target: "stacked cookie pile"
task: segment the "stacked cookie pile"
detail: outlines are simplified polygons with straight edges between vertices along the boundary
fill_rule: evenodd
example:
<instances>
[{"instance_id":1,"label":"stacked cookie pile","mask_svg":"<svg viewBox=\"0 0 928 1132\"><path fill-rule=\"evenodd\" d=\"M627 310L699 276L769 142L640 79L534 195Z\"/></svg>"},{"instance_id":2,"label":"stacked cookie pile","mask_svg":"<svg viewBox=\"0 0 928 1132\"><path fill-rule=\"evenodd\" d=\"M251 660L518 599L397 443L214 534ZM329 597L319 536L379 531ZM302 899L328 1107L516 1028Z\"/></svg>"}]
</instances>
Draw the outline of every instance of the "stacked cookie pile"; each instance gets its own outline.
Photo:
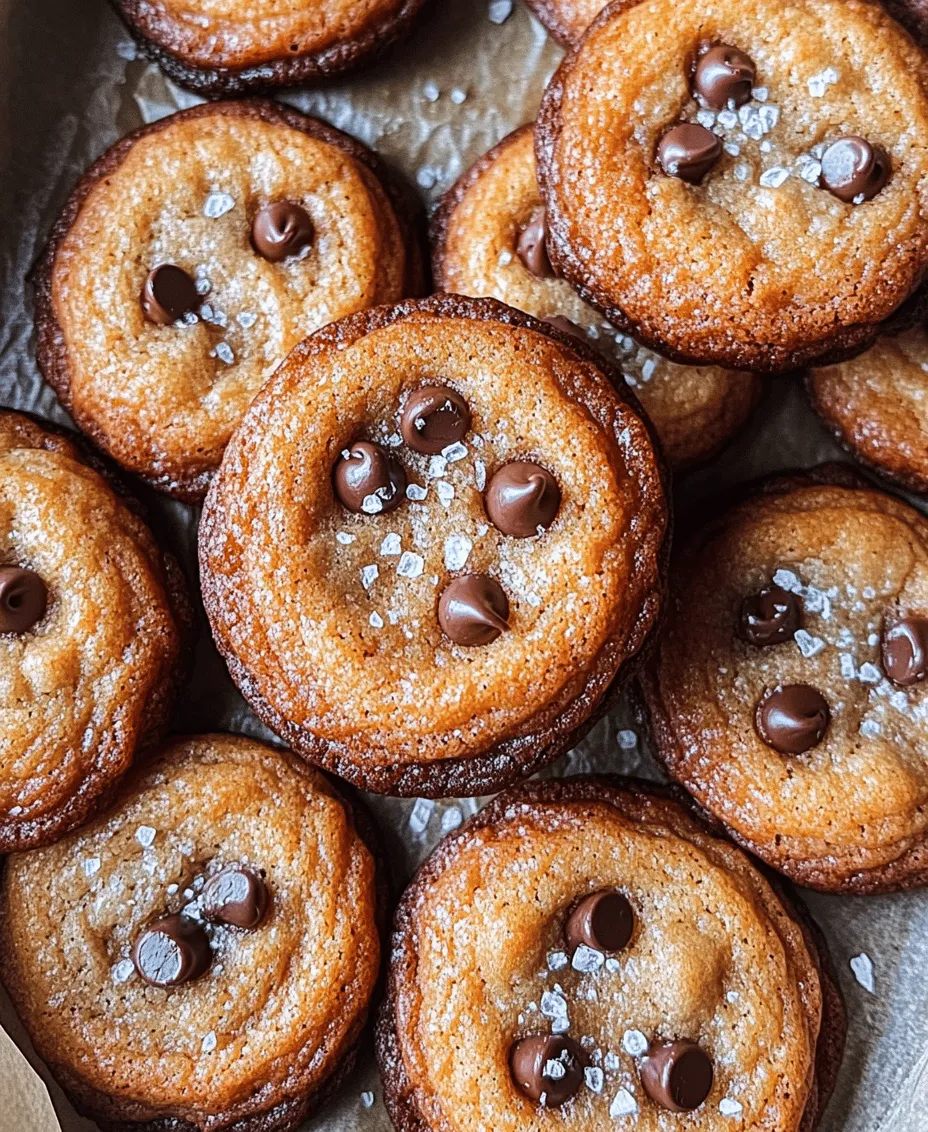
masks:
<instances>
[{"instance_id":1,"label":"stacked cookie pile","mask_svg":"<svg viewBox=\"0 0 928 1132\"><path fill-rule=\"evenodd\" d=\"M9 853L0 888L0 973L37 1048L80 1111L119 1132L286 1132L328 1102L353 1065L387 954L390 966L375 1039L388 1113L399 1132L536 1128L812 1132L826 1109L841 1058L846 1018L824 942L789 882L835 893L884 893L928 882L928 519L848 463L781 475L679 519L673 555L671 474L710 461L746 422L774 375L799 375L820 415L868 467L914 491L928 490L928 347L921 294L928 265L928 100L919 8L858 0L615 0L608 7L543 0L537 14L569 51L546 89L537 121L507 136L457 181L431 219L432 296L418 208L405 185L361 143L274 100L208 101L127 136L101 156L72 192L35 272L38 363L82 435L0 412L0 709L0 851ZM418 3L230 4L118 3L141 44L178 81L208 96L251 94L344 71L400 35ZM153 532L133 481L201 509L199 583L210 633L238 690L281 746L228 735L165 738L187 681L193 628L189 587ZM357 790L426 798L503 793L439 845L391 912L383 848ZM573 747L624 693L632 698L670 785L613 777L523 781Z\"/></svg>"}]
</instances>

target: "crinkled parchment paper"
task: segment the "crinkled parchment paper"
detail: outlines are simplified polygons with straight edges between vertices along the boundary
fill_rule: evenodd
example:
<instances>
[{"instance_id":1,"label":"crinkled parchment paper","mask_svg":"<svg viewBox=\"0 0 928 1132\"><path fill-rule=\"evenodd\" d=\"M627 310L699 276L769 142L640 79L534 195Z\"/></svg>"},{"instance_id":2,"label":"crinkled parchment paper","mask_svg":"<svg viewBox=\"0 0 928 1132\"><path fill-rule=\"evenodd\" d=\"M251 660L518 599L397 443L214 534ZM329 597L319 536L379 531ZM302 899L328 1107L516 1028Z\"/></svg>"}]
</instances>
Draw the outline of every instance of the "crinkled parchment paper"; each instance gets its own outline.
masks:
<instances>
[{"instance_id":1,"label":"crinkled parchment paper","mask_svg":"<svg viewBox=\"0 0 928 1132\"><path fill-rule=\"evenodd\" d=\"M135 56L124 30L102 0L0 0L0 155L5 173L2 185L0 403L66 421L50 390L42 384L34 363L29 296L23 280L60 205L84 167L126 130L195 101ZM467 165L510 130L530 119L561 53L523 8L506 0L435 0L414 35L374 70L332 88L288 93L284 99L359 137L402 169L431 203ZM846 994L851 1024L847 1054L824 1132L925 1132L928 1117L928 893L864 899L810 896L809 902L827 934ZM775 382L749 431L710 468L688 477L677 489L688 500L767 470L810 464L839 454L806 408L798 388L786 380ZM371 803L384 825L398 877L404 879L438 839L478 807L476 799L439 804L375 798ZM263 731L239 699L205 633L198 647L196 675L178 725L187 730L226 728L261 735ZM620 710L556 767L555 773L618 769L655 777L654 767L638 744L627 714ZM337 1102L305 1127L319 1132L390 1132L369 1048ZM0 1033L0 1125L21 1132L54 1129L38 1079L22 1073ZM7 1001L0 1001L0 1021L45 1079L65 1132L86 1132L95 1126L77 1117L38 1061ZM159 501L191 578L196 577L194 509Z\"/></svg>"}]
</instances>

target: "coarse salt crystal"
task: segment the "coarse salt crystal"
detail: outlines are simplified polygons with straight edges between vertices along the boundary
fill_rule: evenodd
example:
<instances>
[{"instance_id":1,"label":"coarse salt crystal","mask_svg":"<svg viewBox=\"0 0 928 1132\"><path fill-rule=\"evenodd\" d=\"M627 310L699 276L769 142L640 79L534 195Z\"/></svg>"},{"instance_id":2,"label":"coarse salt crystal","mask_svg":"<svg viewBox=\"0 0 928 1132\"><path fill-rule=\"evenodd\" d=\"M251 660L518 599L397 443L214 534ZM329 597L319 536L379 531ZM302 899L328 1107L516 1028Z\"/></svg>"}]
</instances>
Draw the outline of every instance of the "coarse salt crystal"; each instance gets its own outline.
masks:
<instances>
[{"instance_id":1,"label":"coarse salt crystal","mask_svg":"<svg viewBox=\"0 0 928 1132\"><path fill-rule=\"evenodd\" d=\"M573 954L572 965L573 969L581 973L591 973L600 969L603 965L605 958L604 953L584 945L580 945Z\"/></svg>"},{"instance_id":2,"label":"coarse salt crystal","mask_svg":"<svg viewBox=\"0 0 928 1132\"><path fill-rule=\"evenodd\" d=\"M383 501L379 495L375 493L371 493L364 497L362 501L361 510L366 514L379 514L383 509Z\"/></svg>"},{"instance_id":3,"label":"coarse salt crystal","mask_svg":"<svg viewBox=\"0 0 928 1132\"><path fill-rule=\"evenodd\" d=\"M760 177L759 182L762 187L769 188L779 188L789 178L790 174L789 170L783 167L775 166L763 172Z\"/></svg>"},{"instance_id":4,"label":"coarse salt crystal","mask_svg":"<svg viewBox=\"0 0 928 1132\"><path fill-rule=\"evenodd\" d=\"M476 459L474 462L474 478L475 486L479 492L484 490L486 483L486 466L482 460Z\"/></svg>"},{"instance_id":5,"label":"coarse salt crystal","mask_svg":"<svg viewBox=\"0 0 928 1132\"><path fill-rule=\"evenodd\" d=\"M423 93L426 99L430 102L437 102L440 96L440 89L435 82L429 80L424 83L423 88Z\"/></svg>"},{"instance_id":6,"label":"coarse salt crystal","mask_svg":"<svg viewBox=\"0 0 928 1132\"><path fill-rule=\"evenodd\" d=\"M631 750L636 748L638 741L637 733L633 730L628 729L618 730L617 738L620 749L625 750Z\"/></svg>"},{"instance_id":7,"label":"coarse salt crystal","mask_svg":"<svg viewBox=\"0 0 928 1132\"><path fill-rule=\"evenodd\" d=\"M349 545L355 541L355 535L341 531L336 533L336 541L343 545Z\"/></svg>"},{"instance_id":8,"label":"coarse salt crystal","mask_svg":"<svg viewBox=\"0 0 928 1132\"><path fill-rule=\"evenodd\" d=\"M242 328L249 329L254 325L258 317L257 313L245 311L240 313L236 316L236 320Z\"/></svg>"},{"instance_id":9,"label":"coarse salt crystal","mask_svg":"<svg viewBox=\"0 0 928 1132\"><path fill-rule=\"evenodd\" d=\"M842 677L846 679L853 679L856 674L856 665L853 656L847 652L840 654L840 669Z\"/></svg>"},{"instance_id":10,"label":"coarse salt crystal","mask_svg":"<svg viewBox=\"0 0 928 1132\"><path fill-rule=\"evenodd\" d=\"M874 969L872 961L866 953L862 953L850 959L850 966L857 982L871 994L875 993Z\"/></svg>"},{"instance_id":11,"label":"coarse salt crystal","mask_svg":"<svg viewBox=\"0 0 928 1132\"><path fill-rule=\"evenodd\" d=\"M641 1030L632 1029L625 1032L622 1039L622 1047L625 1052L633 1057L641 1057L646 1053L649 1047L649 1043L645 1034Z\"/></svg>"},{"instance_id":12,"label":"coarse salt crystal","mask_svg":"<svg viewBox=\"0 0 928 1132\"><path fill-rule=\"evenodd\" d=\"M462 569L465 565L473 547L472 541L464 535L455 534L448 537L444 543L444 559L446 568L453 571Z\"/></svg>"},{"instance_id":13,"label":"coarse salt crystal","mask_svg":"<svg viewBox=\"0 0 928 1132\"><path fill-rule=\"evenodd\" d=\"M442 814L441 827L443 833L447 833L458 828L463 823L463 816L460 810L456 807L451 807Z\"/></svg>"},{"instance_id":14,"label":"coarse salt crystal","mask_svg":"<svg viewBox=\"0 0 928 1132\"><path fill-rule=\"evenodd\" d=\"M881 733L881 726L876 720L870 719L865 719L860 723L859 732L864 736L870 738L877 738Z\"/></svg>"},{"instance_id":15,"label":"coarse salt crystal","mask_svg":"<svg viewBox=\"0 0 928 1132\"><path fill-rule=\"evenodd\" d=\"M543 1071L543 1076L551 1080L561 1080L566 1074L566 1066L559 1060L551 1059L546 1062Z\"/></svg>"},{"instance_id":16,"label":"coarse salt crystal","mask_svg":"<svg viewBox=\"0 0 928 1132\"><path fill-rule=\"evenodd\" d=\"M435 802L429 799L419 798L415 803L410 813L408 824L411 831L417 835L423 834L427 828L435 807Z\"/></svg>"},{"instance_id":17,"label":"coarse salt crystal","mask_svg":"<svg viewBox=\"0 0 928 1132\"><path fill-rule=\"evenodd\" d=\"M726 1097L721 1100L719 1104L719 1112L724 1116L737 1116L741 1115L743 1111L743 1107L740 1102L732 1098Z\"/></svg>"},{"instance_id":18,"label":"coarse salt crystal","mask_svg":"<svg viewBox=\"0 0 928 1132\"><path fill-rule=\"evenodd\" d=\"M362 587L367 591L379 575L379 567L375 564L371 564L361 568L360 574Z\"/></svg>"},{"instance_id":19,"label":"coarse salt crystal","mask_svg":"<svg viewBox=\"0 0 928 1132\"><path fill-rule=\"evenodd\" d=\"M439 480L436 484L436 492L440 503L445 507L449 507L455 496L455 490L452 484L444 480Z\"/></svg>"},{"instance_id":20,"label":"coarse salt crystal","mask_svg":"<svg viewBox=\"0 0 928 1132\"><path fill-rule=\"evenodd\" d=\"M384 620L380 614L375 611L369 615L369 624L373 627L379 629L384 627Z\"/></svg>"},{"instance_id":21,"label":"coarse salt crystal","mask_svg":"<svg viewBox=\"0 0 928 1132\"><path fill-rule=\"evenodd\" d=\"M569 962L569 958L566 953L559 951L548 953L547 960L547 966L550 971L560 970L568 966Z\"/></svg>"},{"instance_id":22,"label":"coarse salt crystal","mask_svg":"<svg viewBox=\"0 0 928 1132\"><path fill-rule=\"evenodd\" d=\"M822 651L825 647L825 642L820 638L813 636L803 629L797 629L794 634L794 639L800 651L804 657L809 658L813 657Z\"/></svg>"},{"instance_id":23,"label":"coarse salt crystal","mask_svg":"<svg viewBox=\"0 0 928 1132\"><path fill-rule=\"evenodd\" d=\"M438 478L444 475L447 469L447 459L442 455L435 455L430 458L428 474L431 478Z\"/></svg>"},{"instance_id":24,"label":"coarse salt crystal","mask_svg":"<svg viewBox=\"0 0 928 1132\"><path fill-rule=\"evenodd\" d=\"M203 208L203 215L211 219L216 219L223 216L233 209L235 203L233 198L230 194L220 191L213 191L206 197Z\"/></svg>"},{"instance_id":25,"label":"coarse salt crystal","mask_svg":"<svg viewBox=\"0 0 928 1132\"><path fill-rule=\"evenodd\" d=\"M220 341L215 348L215 355L227 365L232 365L235 359L234 354L230 346L225 341Z\"/></svg>"},{"instance_id":26,"label":"coarse salt crystal","mask_svg":"<svg viewBox=\"0 0 928 1132\"><path fill-rule=\"evenodd\" d=\"M604 1061L604 1066L607 1071L614 1071L620 1068L621 1064L621 1060L618 1055L612 1052L608 1052L605 1056Z\"/></svg>"},{"instance_id":27,"label":"coarse salt crystal","mask_svg":"<svg viewBox=\"0 0 928 1132\"><path fill-rule=\"evenodd\" d=\"M421 485L411 483L407 485L406 492L407 498L413 501L423 501L427 496L427 488Z\"/></svg>"},{"instance_id":28,"label":"coarse salt crystal","mask_svg":"<svg viewBox=\"0 0 928 1132\"><path fill-rule=\"evenodd\" d=\"M156 836L156 829L146 825L142 825L137 828L135 836L139 844L146 848L152 845Z\"/></svg>"},{"instance_id":29,"label":"coarse salt crystal","mask_svg":"<svg viewBox=\"0 0 928 1132\"><path fill-rule=\"evenodd\" d=\"M83 861L83 871L87 877L92 877L101 869L101 861L99 857L89 858Z\"/></svg>"},{"instance_id":30,"label":"coarse salt crystal","mask_svg":"<svg viewBox=\"0 0 928 1132\"><path fill-rule=\"evenodd\" d=\"M112 979L115 984L121 984L127 981L132 975L135 969L134 964L131 959L122 959L112 968Z\"/></svg>"},{"instance_id":31,"label":"coarse salt crystal","mask_svg":"<svg viewBox=\"0 0 928 1132\"><path fill-rule=\"evenodd\" d=\"M584 1075L586 1086L594 1093L601 1094L604 1087L604 1074L602 1069L597 1067L587 1067L584 1071Z\"/></svg>"},{"instance_id":32,"label":"coarse salt crystal","mask_svg":"<svg viewBox=\"0 0 928 1132\"><path fill-rule=\"evenodd\" d=\"M467 91L461 88L453 88L450 93L450 98L453 104L460 105L467 99Z\"/></svg>"},{"instance_id":33,"label":"coarse salt crystal","mask_svg":"<svg viewBox=\"0 0 928 1132\"><path fill-rule=\"evenodd\" d=\"M609 1113L611 1117L616 1117L636 1114L638 1111L638 1105L631 1093L626 1088L622 1087L618 1091L613 1100L610 1107Z\"/></svg>"},{"instance_id":34,"label":"coarse salt crystal","mask_svg":"<svg viewBox=\"0 0 928 1132\"><path fill-rule=\"evenodd\" d=\"M207 1053L212 1051L216 1048L217 1040L215 1032L211 1031L203 1038L201 1045L202 1052Z\"/></svg>"},{"instance_id":35,"label":"coarse salt crystal","mask_svg":"<svg viewBox=\"0 0 928 1132\"><path fill-rule=\"evenodd\" d=\"M858 678L861 682L871 684L879 683L882 678L881 670L869 661L860 666L858 673Z\"/></svg>"},{"instance_id":36,"label":"coarse salt crystal","mask_svg":"<svg viewBox=\"0 0 928 1132\"><path fill-rule=\"evenodd\" d=\"M424 559L419 555L410 551L404 551L399 560L397 567L397 572L398 576L409 579L414 579L420 577L424 570Z\"/></svg>"},{"instance_id":37,"label":"coarse salt crystal","mask_svg":"<svg viewBox=\"0 0 928 1132\"><path fill-rule=\"evenodd\" d=\"M456 442L443 449L441 454L449 463L456 462L466 457L468 453L467 447L460 442Z\"/></svg>"},{"instance_id":38,"label":"coarse salt crystal","mask_svg":"<svg viewBox=\"0 0 928 1132\"><path fill-rule=\"evenodd\" d=\"M365 1091L360 1094L360 1103L365 1109L369 1109L373 1107L375 1100L374 1094L369 1091Z\"/></svg>"},{"instance_id":39,"label":"coarse salt crystal","mask_svg":"<svg viewBox=\"0 0 928 1132\"><path fill-rule=\"evenodd\" d=\"M511 15L514 7L513 0L491 0L488 10L488 15L491 22L498 25L503 24Z\"/></svg>"},{"instance_id":40,"label":"coarse salt crystal","mask_svg":"<svg viewBox=\"0 0 928 1132\"><path fill-rule=\"evenodd\" d=\"M540 1010L543 1015L551 1019L563 1018L567 1016L568 1010L566 999L559 993L551 991L545 991L541 998L540 1005Z\"/></svg>"},{"instance_id":41,"label":"coarse salt crystal","mask_svg":"<svg viewBox=\"0 0 928 1132\"><path fill-rule=\"evenodd\" d=\"M401 554L401 538L399 534L391 532L383 538L380 548L380 554L384 556L395 556Z\"/></svg>"}]
</instances>

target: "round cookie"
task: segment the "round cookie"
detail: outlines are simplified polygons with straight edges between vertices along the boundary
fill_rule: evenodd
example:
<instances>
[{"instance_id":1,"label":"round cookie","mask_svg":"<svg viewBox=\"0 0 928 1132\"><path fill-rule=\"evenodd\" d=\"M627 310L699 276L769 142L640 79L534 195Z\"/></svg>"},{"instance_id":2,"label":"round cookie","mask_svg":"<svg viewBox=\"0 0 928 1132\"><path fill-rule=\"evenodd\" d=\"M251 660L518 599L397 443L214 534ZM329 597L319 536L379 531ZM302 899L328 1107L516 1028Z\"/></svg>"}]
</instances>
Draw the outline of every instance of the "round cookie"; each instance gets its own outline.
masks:
<instances>
[{"instance_id":1,"label":"round cookie","mask_svg":"<svg viewBox=\"0 0 928 1132\"><path fill-rule=\"evenodd\" d=\"M883 337L865 354L840 364L811 371L806 378L806 386L812 405L823 421L855 457L878 472L917 492L928 493L928 332L922 324L914 329L895 337Z\"/></svg>"},{"instance_id":2,"label":"round cookie","mask_svg":"<svg viewBox=\"0 0 928 1132\"><path fill-rule=\"evenodd\" d=\"M366 789L405 795L441 796L489 793L568 750L607 708L614 690L630 674L658 616L670 522L660 458L631 393L614 388L601 357L544 325L494 301L439 296L351 316L318 333L298 347L257 398L229 448L206 500L199 533L204 601L216 642L236 683L259 717L295 750Z\"/></svg>"},{"instance_id":3,"label":"round cookie","mask_svg":"<svg viewBox=\"0 0 928 1132\"><path fill-rule=\"evenodd\" d=\"M928 45L928 0L882 0L883 4L894 18L903 24L917 42L923 47Z\"/></svg>"},{"instance_id":4,"label":"round cookie","mask_svg":"<svg viewBox=\"0 0 928 1132\"><path fill-rule=\"evenodd\" d=\"M211 735L176 740L151 764L132 773L110 812L53 847L9 859L0 891L0 974L38 1051L77 1107L110 1129L184 1132L233 1127L239 1132L284 1131L298 1127L350 1069L380 968L380 924L386 907L367 824L318 773L287 753L242 737Z\"/></svg>"},{"instance_id":5,"label":"round cookie","mask_svg":"<svg viewBox=\"0 0 928 1132\"><path fill-rule=\"evenodd\" d=\"M111 0L144 54L158 63L171 79L205 97L235 96L325 80L369 62L406 33L423 4L423 0L286 0L147 0Z\"/></svg>"},{"instance_id":6,"label":"round cookie","mask_svg":"<svg viewBox=\"0 0 928 1132\"><path fill-rule=\"evenodd\" d=\"M57 223L37 271L38 361L43 373L82 429L115 460L160 490L189 502L201 498L231 435L257 391L295 344L319 327L353 311L419 292L423 270L408 205L372 152L339 131L273 102L248 101L205 105L182 111L127 136L103 155L78 184Z\"/></svg>"},{"instance_id":7,"label":"round cookie","mask_svg":"<svg viewBox=\"0 0 928 1132\"><path fill-rule=\"evenodd\" d=\"M554 277L544 251L544 213L536 180L532 126L525 126L506 137L461 177L444 198L432 224L433 274L437 285L444 290L467 295L493 297L543 319L570 320L619 367L651 417L671 465L677 470L709 459L745 423L760 394L763 382L758 376L710 367L685 367L663 359L612 328L563 281Z\"/></svg>"},{"instance_id":8,"label":"round cookie","mask_svg":"<svg viewBox=\"0 0 928 1132\"><path fill-rule=\"evenodd\" d=\"M864 893L906 888L928 883L928 792L925 676L928 672L928 520L902 501L876 490L840 464L809 474L776 479L701 529L681 549L673 572L671 609L661 643L640 679L655 748L670 774L743 846L799 883L819 890Z\"/></svg>"},{"instance_id":9,"label":"round cookie","mask_svg":"<svg viewBox=\"0 0 928 1132\"><path fill-rule=\"evenodd\" d=\"M67 433L8 410L0 411L0 529L3 538L0 571L0 767L0 853L46 845L85 820L99 807L138 754L157 740L168 725L178 687L186 671L186 638L191 616L182 576L175 560L158 549L135 504L104 478Z\"/></svg>"},{"instance_id":10,"label":"round cookie","mask_svg":"<svg viewBox=\"0 0 928 1132\"><path fill-rule=\"evenodd\" d=\"M378 1026L378 1053L388 1110L398 1132L539 1128L555 1122L566 1130L605 1132L631 1120L643 1132L676 1127L715 1132L742 1125L758 1132L813 1132L831 1094L844 1042L845 1014L823 944L790 903L738 849L713 836L664 790L620 778L577 778L524 784L499 798L435 849L404 896L396 916L387 996ZM450 1025L458 1040L445 1041Z\"/></svg>"},{"instance_id":11,"label":"round cookie","mask_svg":"<svg viewBox=\"0 0 928 1132\"><path fill-rule=\"evenodd\" d=\"M554 268L626 333L680 361L776 372L852 355L873 343L881 325L918 288L928 265L928 93L922 80L925 59L906 34L877 5L856 0L800 0L786 7L777 0L644 0L629 7L613 5L598 18L577 49L566 57L546 90L536 131L537 168L550 226L548 248Z\"/></svg>"}]
</instances>

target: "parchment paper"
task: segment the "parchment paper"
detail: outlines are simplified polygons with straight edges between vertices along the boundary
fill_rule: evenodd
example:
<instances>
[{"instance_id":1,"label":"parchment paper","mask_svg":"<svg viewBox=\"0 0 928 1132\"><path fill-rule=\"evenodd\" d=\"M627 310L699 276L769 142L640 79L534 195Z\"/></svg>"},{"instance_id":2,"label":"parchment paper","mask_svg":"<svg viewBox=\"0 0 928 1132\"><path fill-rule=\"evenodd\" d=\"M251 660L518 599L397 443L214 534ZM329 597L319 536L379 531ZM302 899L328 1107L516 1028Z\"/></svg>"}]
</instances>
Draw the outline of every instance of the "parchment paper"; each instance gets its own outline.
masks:
<instances>
[{"instance_id":1,"label":"parchment paper","mask_svg":"<svg viewBox=\"0 0 928 1132\"><path fill-rule=\"evenodd\" d=\"M102 0L0 0L0 151L6 172L0 193L4 221L0 257L0 404L67 421L34 367L30 304L23 280L61 203L85 166L126 130L196 100L165 81L156 68L136 59L127 34ZM465 167L511 129L530 119L561 53L523 8L506 0L436 0L413 36L370 72L325 90L286 93L285 101L324 118L376 148L418 184L426 202L434 201ZM928 1117L928 893L864 899L809 896L809 902L827 934L847 998L851 1025L847 1056L823 1132L926 1132ZM807 408L797 386L783 379L774 383L751 427L713 466L691 475L677 486L684 502L764 471L811 464L840 455ZM398 878L404 880L442 834L478 808L477 799L440 804L375 798L370 801L385 828ZM177 725L186 731L219 728L265 734L237 696L205 632L199 642L195 678ZM634 738L627 711L619 709L553 771L622 770L657 778L656 769ZM335 1104L305 1127L319 1132L390 1132L370 1049ZM54 1128L35 1078L22 1078L0 1044L0 1127L20 1132ZM45 1078L65 1132L88 1132L96 1126L77 1117L38 1061L7 1001L2 1000L0 1021ZM169 521L175 548L195 579L195 510L160 500L155 504Z\"/></svg>"}]
</instances>

